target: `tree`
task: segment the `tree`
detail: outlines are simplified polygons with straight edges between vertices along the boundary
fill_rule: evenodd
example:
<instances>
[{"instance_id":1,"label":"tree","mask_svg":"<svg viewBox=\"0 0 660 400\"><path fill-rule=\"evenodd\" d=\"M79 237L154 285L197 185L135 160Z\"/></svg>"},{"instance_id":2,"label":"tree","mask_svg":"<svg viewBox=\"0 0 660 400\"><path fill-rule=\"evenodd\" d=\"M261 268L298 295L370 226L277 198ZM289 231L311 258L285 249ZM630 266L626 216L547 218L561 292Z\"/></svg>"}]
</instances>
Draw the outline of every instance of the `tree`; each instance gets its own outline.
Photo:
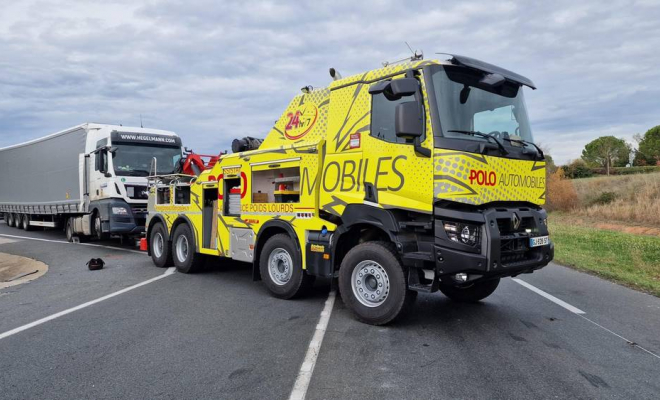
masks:
<instances>
[{"instance_id":1,"label":"tree","mask_svg":"<svg viewBox=\"0 0 660 400\"><path fill-rule=\"evenodd\" d=\"M575 179L590 177L594 174L592 171L582 159L576 159L561 167L563 174L562 178Z\"/></svg>"},{"instance_id":2,"label":"tree","mask_svg":"<svg viewBox=\"0 0 660 400\"><path fill-rule=\"evenodd\" d=\"M660 125L648 130L644 135L639 142L639 148L636 155L636 160L639 159L639 162L645 162L646 164L655 165L660 162Z\"/></svg>"},{"instance_id":3,"label":"tree","mask_svg":"<svg viewBox=\"0 0 660 400\"><path fill-rule=\"evenodd\" d=\"M630 145L623 140L612 136L605 136L596 139L586 145L582 153L582 159L589 164L606 168L607 175L610 175L610 168L614 166L624 166L628 163L631 151Z\"/></svg>"}]
</instances>

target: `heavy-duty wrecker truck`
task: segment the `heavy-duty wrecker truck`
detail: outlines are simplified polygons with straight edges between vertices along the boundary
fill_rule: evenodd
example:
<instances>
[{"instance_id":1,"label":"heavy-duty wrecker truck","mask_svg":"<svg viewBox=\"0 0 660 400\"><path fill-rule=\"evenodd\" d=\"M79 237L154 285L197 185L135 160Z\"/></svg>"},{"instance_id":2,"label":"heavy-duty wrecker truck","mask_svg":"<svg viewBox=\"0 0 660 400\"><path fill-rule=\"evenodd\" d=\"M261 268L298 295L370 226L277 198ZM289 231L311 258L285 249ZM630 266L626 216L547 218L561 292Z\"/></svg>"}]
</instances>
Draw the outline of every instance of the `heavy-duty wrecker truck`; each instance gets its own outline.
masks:
<instances>
[{"instance_id":1,"label":"heavy-duty wrecker truck","mask_svg":"<svg viewBox=\"0 0 660 400\"><path fill-rule=\"evenodd\" d=\"M535 89L531 80L503 68L455 54L445 61L411 59L343 79L331 68L332 83L325 89L306 87L293 99L263 142L249 137L233 141L233 154L226 154L197 176L185 174L152 177L149 199L147 246L154 263L162 268L173 264L183 273L196 271L208 255L251 263L255 280L261 279L276 298L290 299L312 285L315 277L337 278L339 291L347 307L363 322L379 325L393 321L418 293L440 291L455 301L480 301L495 291L501 278L539 270L553 260L554 244L549 241L546 212L542 209L546 191L545 159L542 150L534 144L523 97L523 85Z\"/></svg>"}]
</instances>

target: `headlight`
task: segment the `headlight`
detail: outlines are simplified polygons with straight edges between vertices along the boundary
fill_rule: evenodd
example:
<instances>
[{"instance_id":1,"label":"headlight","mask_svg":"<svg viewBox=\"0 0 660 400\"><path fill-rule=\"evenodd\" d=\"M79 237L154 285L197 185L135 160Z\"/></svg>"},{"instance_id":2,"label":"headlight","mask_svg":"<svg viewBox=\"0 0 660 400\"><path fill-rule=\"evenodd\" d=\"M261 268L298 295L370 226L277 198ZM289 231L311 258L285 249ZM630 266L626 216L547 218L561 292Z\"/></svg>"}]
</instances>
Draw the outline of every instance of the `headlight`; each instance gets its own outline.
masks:
<instances>
[{"instance_id":1,"label":"headlight","mask_svg":"<svg viewBox=\"0 0 660 400\"><path fill-rule=\"evenodd\" d=\"M467 245L472 246L479 244L479 233L480 229L479 226L473 225L450 222L444 222L444 228L446 233L450 240Z\"/></svg>"},{"instance_id":2,"label":"headlight","mask_svg":"<svg viewBox=\"0 0 660 400\"><path fill-rule=\"evenodd\" d=\"M112 207L112 212L113 214L122 215L128 215L128 212L126 208L124 207Z\"/></svg>"}]
</instances>

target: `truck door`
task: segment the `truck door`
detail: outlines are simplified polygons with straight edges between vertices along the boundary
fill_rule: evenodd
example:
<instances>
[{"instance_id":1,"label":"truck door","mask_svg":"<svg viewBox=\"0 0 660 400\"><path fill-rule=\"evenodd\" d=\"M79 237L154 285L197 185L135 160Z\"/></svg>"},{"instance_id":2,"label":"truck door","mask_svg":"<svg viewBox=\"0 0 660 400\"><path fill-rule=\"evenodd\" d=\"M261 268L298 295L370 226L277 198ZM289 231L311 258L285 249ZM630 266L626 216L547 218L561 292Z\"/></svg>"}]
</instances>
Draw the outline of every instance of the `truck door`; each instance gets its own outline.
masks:
<instances>
[{"instance_id":1,"label":"truck door","mask_svg":"<svg viewBox=\"0 0 660 400\"><path fill-rule=\"evenodd\" d=\"M106 152L100 149L107 146L108 141L107 137L98 141L96 145L96 149L90 157L90 172L88 177L90 186L89 188L90 200L98 200L104 198L108 190L107 185L108 183L104 173L108 170L108 158Z\"/></svg>"},{"instance_id":2,"label":"truck door","mask_svg":"<svg viewBox=\"0 0 660 400\"><path fill-rule=\"evenodd\" d=\"M370 132L362 136L363 159L367 173L365 180L367 199L386 208L401 208L428 213L432 212L433 192L433 171L432 144L433 138L425 98L425 92L422 77L416 77L419 83L418 92L414 95L402 96L396 99L384 92L371 95ZM421 104L420 111L423 115L422 135L419 140L421 145L428 153L422 154L416 150L411 138L397 137L395 130L395 118L397 106L407 102L417 102ZM394 79L404 79L403 74Z\"/></svg>"}]
</instances>

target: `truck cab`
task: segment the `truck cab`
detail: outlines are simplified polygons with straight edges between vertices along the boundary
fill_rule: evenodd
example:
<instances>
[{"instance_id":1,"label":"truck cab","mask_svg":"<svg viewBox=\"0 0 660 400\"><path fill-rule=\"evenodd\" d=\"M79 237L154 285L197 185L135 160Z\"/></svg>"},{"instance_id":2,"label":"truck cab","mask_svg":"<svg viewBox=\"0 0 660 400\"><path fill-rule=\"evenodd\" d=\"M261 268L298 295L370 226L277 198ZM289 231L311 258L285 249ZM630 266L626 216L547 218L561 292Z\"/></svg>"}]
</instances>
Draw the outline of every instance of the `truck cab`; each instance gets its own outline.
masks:
<instances>
[{"instance_id":1,"label":"truck cab","mask_svg":"<svg viewBox=\"0 0 660 400\"><path fill-rule=\"evenodd\" d=\"M420 292L440 292L457 301L480 301L495 291L501 278L531 272L547 265L554 256L543 208L545 197L545 159L542 150L534 144L523 96L523 87L535 88L530 80L508 70L467 57L453 56L448 60L410 60L334 81L325 89L306 88L294 98L259 147L223 156L212 168L187 181L161 182L150 189L155 199L149 213L148 230L149 248L155 263L162 266L172 263L183 272L193 271L203 256L219 256L252 263L254 279L261 279L274 296L288 299L297 295L318 276L337 278L342 299L360 321L378 325L393 321ZM190 191L189 203L177 203L176 191Z\"/></svg>"},{"instance_id":2,"label":"truck cab","mask_svg":"<svg viewBox=\"0 0 660 400\"><path fill-rule=\"evenodd\" d=\"M89 135L86 146L86 171L88 178L86 189L90 222L87 226L92 230L88 233L97 238L104 238L113 235L139 235L144 233L147 214L148 191L147 178L149 174L173 174L177 168L182 155L180 138L173 132L153 129L107 125L98 125Z\"/></svg>"}]
</instances>

